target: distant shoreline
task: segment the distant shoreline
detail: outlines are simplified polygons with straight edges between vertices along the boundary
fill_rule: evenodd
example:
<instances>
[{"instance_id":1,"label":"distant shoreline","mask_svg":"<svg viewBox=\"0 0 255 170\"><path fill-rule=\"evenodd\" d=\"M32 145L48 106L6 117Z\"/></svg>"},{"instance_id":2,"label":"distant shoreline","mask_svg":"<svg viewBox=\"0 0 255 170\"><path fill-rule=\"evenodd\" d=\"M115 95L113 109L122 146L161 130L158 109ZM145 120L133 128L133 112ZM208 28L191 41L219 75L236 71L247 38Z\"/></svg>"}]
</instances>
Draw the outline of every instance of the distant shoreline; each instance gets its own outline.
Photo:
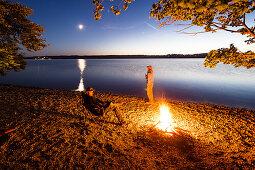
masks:
<instances>
[{"instance_id":1,"label":"distant shoreline","mask_svg":"<svg viewBox=\"0 0 255 170\"><path fill-rule=\"evenodd\" d=\"M82 56L75 55L67 56L38 56L28 57L25 59L154 59L159 58L157 59L164 58L205 58L207 54L208 53L203 53L199 54L189 54L183 55L185 54L180 54L156 55L100 55Z\"/></svg>"}]
</instances>

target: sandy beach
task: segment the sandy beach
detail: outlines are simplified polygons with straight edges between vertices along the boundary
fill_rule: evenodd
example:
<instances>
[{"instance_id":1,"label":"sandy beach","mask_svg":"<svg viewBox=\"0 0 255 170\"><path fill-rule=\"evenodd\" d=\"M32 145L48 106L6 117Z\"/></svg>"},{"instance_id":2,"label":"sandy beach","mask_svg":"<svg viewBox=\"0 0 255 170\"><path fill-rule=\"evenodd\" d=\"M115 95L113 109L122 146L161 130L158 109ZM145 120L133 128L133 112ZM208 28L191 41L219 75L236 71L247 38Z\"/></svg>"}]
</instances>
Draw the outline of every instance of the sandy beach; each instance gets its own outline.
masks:
<instances>
[{"instance_id":1,"label":"sandy beach","mask_svg":"<svg viewBox=\"0 0 255 170\"><path fill-rule=\"evenodd\" d=\"M117 119L111 111L104 117L98 117L89 112L82 104L81 92L67 90L47 89L5 85L0 85L0 130L16 129L15 131L0 137L0 169L54 169L58 168L73 169L169 169L190 169L206 168L213 169L218 168L251 169L255 167L255 111L245 109L233 108L221 105L202 104L167 100L157 100L152 103L147 102L147 99L130 96L117 95L109 93L96 92L96 97L103 101L111 101L118 105L127 124L120 127ZM159 107L162 102L166 103L176 124L177 133L170 135L160 130L155 127L159 116Z\"/></svg>"}]
</instances>

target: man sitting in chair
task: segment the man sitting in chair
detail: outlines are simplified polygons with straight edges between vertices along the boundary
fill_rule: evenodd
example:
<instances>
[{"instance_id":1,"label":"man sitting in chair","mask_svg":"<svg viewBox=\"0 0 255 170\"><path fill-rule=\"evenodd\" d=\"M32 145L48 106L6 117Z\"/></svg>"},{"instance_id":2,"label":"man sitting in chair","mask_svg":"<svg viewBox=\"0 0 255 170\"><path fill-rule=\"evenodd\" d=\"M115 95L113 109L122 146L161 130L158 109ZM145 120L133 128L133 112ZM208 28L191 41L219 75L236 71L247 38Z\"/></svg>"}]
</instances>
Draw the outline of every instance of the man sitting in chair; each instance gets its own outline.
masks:
<instances>
[{"instance_id":1,"label":"man sitting in chair","mask_svg":"<svg viewBox=\"0 0 255 170\"><path fill-rule=\"evenodd\" d=\"M125 123L121 114L121 112L116 104L112 104L114 103L107 101L109 102L103 102L100 100L94 97L94 89L92 88L87 88L85 92L83 90L82 95L82 96L84 103L85 107L89 110L94 114L98 116L103 116L107 114L107 112L112 111L114 111L116 116L118 119L120 123L120 125L123 125Z\"/></svg>"}]
</instances>

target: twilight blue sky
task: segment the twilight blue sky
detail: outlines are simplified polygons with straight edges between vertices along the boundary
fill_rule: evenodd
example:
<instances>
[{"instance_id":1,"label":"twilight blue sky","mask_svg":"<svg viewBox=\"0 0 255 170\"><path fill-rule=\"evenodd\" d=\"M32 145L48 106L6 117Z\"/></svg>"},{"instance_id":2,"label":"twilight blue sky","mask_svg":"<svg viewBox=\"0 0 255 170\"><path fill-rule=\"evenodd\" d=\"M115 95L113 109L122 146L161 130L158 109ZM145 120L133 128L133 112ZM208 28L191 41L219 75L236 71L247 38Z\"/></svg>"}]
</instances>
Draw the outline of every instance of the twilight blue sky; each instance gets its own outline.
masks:
<instances>
[{"instance_id":1,"label":"twilight blue sky","mask_svg":"<svg viewBox=\"0 0 255 170\"><path fill-rule=\"evenodd\" d=\"M232 34L227 32L221 31L213 34L209 33L201 34L193 36L176 32L184 27L177 24L160 28L158 27L159 23L153 18L149 19L149 14L152 4L157 0L137 0L130 5L127 11L123 11L119 16L115 16L110 10L110 6L115 2L106 2L102 17L99 21L95 21L93 17L93 10L96 6L92 5L92 0L13 0L34 9L34 15L31 16L31 20L43 26L46 31L44 35L50 47L34 53L28 53L27 56L42 55L77 55L120 54L144 54L148 55L153 54L159 55L170 54L186 54L203 53L223 47L229 47L230 42L243 51L251 50L255 51L255 46L244 43L245 37L239 34ZM203 29L195 27L189 30L189 32L200 31ZM78 29L79 24L85 25L83 30ZM249 24L254 24L254 21L250 21ZM252 13L247 19L251 19Z\"/></svg>"}]
</instances>

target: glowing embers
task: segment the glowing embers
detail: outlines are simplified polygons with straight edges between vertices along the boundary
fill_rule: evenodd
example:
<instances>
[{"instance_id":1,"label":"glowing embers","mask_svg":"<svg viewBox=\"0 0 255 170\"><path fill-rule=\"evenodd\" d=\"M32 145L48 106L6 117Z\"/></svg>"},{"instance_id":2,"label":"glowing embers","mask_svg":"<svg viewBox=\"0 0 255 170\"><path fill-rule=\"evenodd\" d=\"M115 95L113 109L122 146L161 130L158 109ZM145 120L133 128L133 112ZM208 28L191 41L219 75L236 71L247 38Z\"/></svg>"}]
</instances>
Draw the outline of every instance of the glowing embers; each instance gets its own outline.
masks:
<instances>
[{"instance_id":1,"label":"glowing embers","mask_svg":"<svg viewBox=\"0 0 255 170\"><path fill-rule=\"evenodd\" d=\"M157 128L169 134L170 135L174 134L172 133L177 133L174 129L175 126L176 128L176 123L173 122L175 121L173 121L171 113L170 114L169 109L167 105L165 104L161 104L160 107L160 116L158 121L156 125Z\"/></svg>"}]
</instances>

